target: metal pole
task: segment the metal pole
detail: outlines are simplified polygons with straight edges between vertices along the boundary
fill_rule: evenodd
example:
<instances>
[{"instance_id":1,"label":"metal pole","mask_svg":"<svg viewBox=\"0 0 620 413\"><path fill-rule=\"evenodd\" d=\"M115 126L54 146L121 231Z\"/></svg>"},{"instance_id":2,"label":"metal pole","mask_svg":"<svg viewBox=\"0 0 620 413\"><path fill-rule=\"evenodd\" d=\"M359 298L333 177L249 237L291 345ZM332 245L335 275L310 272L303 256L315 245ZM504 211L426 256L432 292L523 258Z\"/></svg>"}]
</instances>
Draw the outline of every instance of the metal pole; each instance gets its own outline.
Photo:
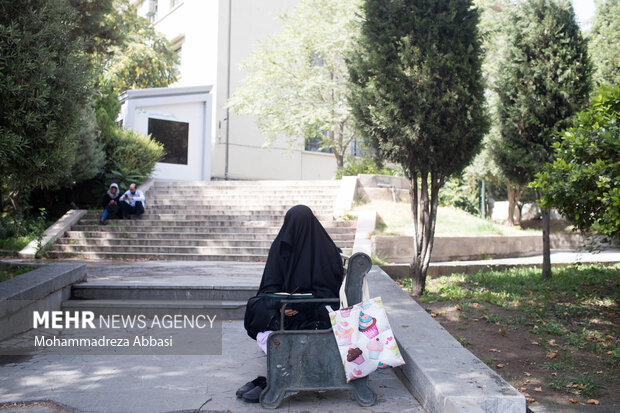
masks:
<instances>
[{"instance_id":1,"label":"metal pole","mask_svg":"<svg viewBox=\"0 0 620 413\"><path fill-rule=\"evenodd\" d=\"M231 34L232 12L232 0L229 0L228 21L228 40L227 71L227 81L226 100L226 104L230 98L231 68L230 69L231 62ZM229 140L230 118L229 109L230 108L226 107L226 132L225 155L225 180L229 180Z\"/></svg>"}]
</instances>

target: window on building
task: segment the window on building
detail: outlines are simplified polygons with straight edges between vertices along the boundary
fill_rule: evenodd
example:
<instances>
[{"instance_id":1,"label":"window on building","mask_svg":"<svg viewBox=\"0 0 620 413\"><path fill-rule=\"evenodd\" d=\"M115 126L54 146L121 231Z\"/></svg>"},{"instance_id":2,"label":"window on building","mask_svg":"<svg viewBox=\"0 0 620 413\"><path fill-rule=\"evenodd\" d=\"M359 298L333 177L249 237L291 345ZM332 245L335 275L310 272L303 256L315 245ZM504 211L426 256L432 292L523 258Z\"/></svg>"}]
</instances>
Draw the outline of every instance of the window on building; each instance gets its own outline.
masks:
<instances>
[{"instance_id":1,"label":"window on building","mask_svg":"<svg viewBox=\"0 0 620 413\"><path fill-rule=\"evenodd\" d=\"M175 7L183 2L183 0L170 0L170 8L174 8Z\"/></svg>"},{"instance_id":2,"label":"window on building","mask_svg":"<svg viewBox=\"0 0 620 413\"><path fill-rule=\"evenodd\" d=\"M321 146L322 142L322 138L319 136L315 136L317 137L307 137L305 140L305 150L307 151L327 153L333 153L332 148L322 148ZM326 132L327 135L331 132Z\"/></svg>"},{"instance_id":3,"label":"window on building","mask_svg":"<svg viewBox=\"0 0 620 413\"><path fill-rule=\"evenodd\" d=\"M174 69L178 79L182 78L181 77L181 72L183 44L185 39L185 35L179 35L171 41L172 47L175 53L178 57L178 62L175 66Z\"/></svg>"},{"instance_id":4,"label":"window on building","mask_svg":"<svg viewBox=\"0 0 620 413\"><path fill-rule=\"evenodd\" d=\"M178 58L178 63L174 65L174 70L177 76L177 80L181 78L181 74L182 54L182 45L180 45L174 49L174 51Z\"/></svg>"},{"instance_id":5,"label":"window on building","mask_svg":"<svg viewBox=\"0 0 620 413\"><path fill-rule=\"evenodd\" d=\"M153 23L156 20L158 11L158 0L148 0L147 3L147 10L146 15L149 21L149 22Z\"/></svg>"},{"instance_id":6,"label":"window on building","mask_svg":"<svg viewBox=\"0 0 620 413\"><path fill-rule=\"evenodd\" d=\"M188 145L189 123L158 119L154 118L148 118L148 133L154 139L163 144L166 153L164 159L160 162L165 163L188 165Z\"/></svg>"}]
</instances>

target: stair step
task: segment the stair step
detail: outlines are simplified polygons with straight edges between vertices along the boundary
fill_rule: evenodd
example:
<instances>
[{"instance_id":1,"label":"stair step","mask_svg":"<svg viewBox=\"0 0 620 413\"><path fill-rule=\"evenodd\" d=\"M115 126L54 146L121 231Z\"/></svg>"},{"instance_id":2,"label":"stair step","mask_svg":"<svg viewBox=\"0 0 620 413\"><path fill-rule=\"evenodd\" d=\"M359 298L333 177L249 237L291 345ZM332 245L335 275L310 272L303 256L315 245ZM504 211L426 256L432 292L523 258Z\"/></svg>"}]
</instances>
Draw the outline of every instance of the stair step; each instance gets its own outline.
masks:
<instances>
[{"instance_id":1,"label":"stair step","mask_svg":"<svg viewBox=\"0 0 620 413\"><path fill-rule=\"evenodd\" d=\"M263 240L259 240L243 239L239 240L217 239L176 239L154 238L149 234L148 239L140 238L126 239L128 238L83 238L81 239L63 238L58 239L58 245L79 246L87 245L90 246L112 246L116 245L139 246L184 246L207 247L242 247L246 246L268 248L271 246L272 241L267 239Z\"/></svg>"},{"instance_id":2,"label":"stair step","mask_svg":"<svg viewBox=\"0 0 620 413\"><path fill-rule=\"evenodd\" d=\"M242 286L227 287L221 286L189 286L133 284L126 284L118 283L110 284L90 283L86 282L72 285L72 299L94 300L211 300L246 301L255 295L258 289L258 285L252 287Z\"/></svg>"},{"instance_id":3,"label":"stair step","mask_svg":"<svg viewBox=\"0 0 620 413\"><path fill-rule=\"evenodd\" d=\"M69 258L88 259L103 260L114 259L137 260L167 260L190 261L225 261L248 262L266 262L267 255L205 255L193 254L171 253L160 253L155 256L146 255L142 253L114 252L68 252L56 251L52 249L45 254L51 258Z\"/></svg>"},{"instance_id":4,"label":"stair step","mask_svg":"<svg viewBox=\"0 0 620 413\"><path fill-rule=\"evenodd\" d=\"M148 239L160 239L207 240L227 240L234 241L238 240L257 241L267 241L272 242L278 232L268 233L253 233L249 232L239 233L231 233L221 232L217 233L211 232L207 233L169 232L148 232ZM108 231L75 231L71 230L66 232L64 237L59 240L105 239L122 240L128 240L145 239L144 234L135 232L123 233ZM350 239L353 232L348 233L330 233L331 238L335 241L345 241ZM70 244L70 241L65 242Z\"/></svg>"},{"instance_id":5,"label":"stair step","mask_svg":"<svg viewBox=\"0 0 620 413\"><path fill-rule=\"evenodd\" d=\"M231 255L267 255L269 251L269 247L255 247L245 246L241 247L199 246L168 246L126 245L104 246L83 245L61 244L56 244L53 248L53 252L72 252L76 253L89 252L125 252L130 253L153 254L167 253L178 254L218 255L222 254Z\"/></svg>"},{"instance_id":6,"label":"stair step","mask_svg":"<svg viewBox=\"0 0 620 413\"><path fill-rule=\"evenodd\" d=\"M250 232L276 234L279 232L280 227L263 227L257 226L253 227L247 226L214 226L210 227L204 226L153 226L135 225L131 226L119 225L106 225L102 226L96 225L85 225L77 224L71 228L75 231L89 231L94 232L101 231L121 233L130 231L143 233L158 232L180 232L193 233L197 232L206 233L231 232L246 233ZM329 234L336 233L355 233L355 228L351 226L338 226L325 228Z\"/></svg>"},{"instance_id":7,"label":"stair step","mask_svg":"<svg viewBox=\"0 0 620 413\"><path fill-rule=\"evenodd\" d=\"M208 314L212 316L216 314L221 320L236 320L243 319L244 317L247 300L241 301L190 300L142 300L107 299L103 300L67 300L62 303L62 311L91 311L97 316L101 315L105 316L120 315L136 315L141 314L148 317L181 314L182 315L191 315Z\"/></svg>"},{"instance_id":8,"label":"stair step","mask_svg":"<svg viewBox=\"0 0 620 413\"><path fill-rule=\"evenodd\" d=\"M58 245L74 247L79 246L148 246L169 246L173 247L177 246L184 247L241 247L268 248L271 246L273 239L257 240L243 239L239 240L221 239L176 239L154 238L149 234L148 240L143 237L130 239L124 238L83 238L79 239L71 238L61 238L56 241ZM348 240L334 240L335 243L340 246L352 247L353 242Z\"/></svg>"},{"instance_id":9,"label":"stair step","mask_svg":"<svg viewBox=\"0 0 620 413\"><path fill-rule=\"evenodd\" d=\"M150 228L162 226L173 226L184 227L188 226L195 227L221 227L225 226L234 227L279 227L283 221L267 220L262 220L236 221L233 219L214 219L206 221L200 220L151 220L143 218L141 219L120 220L112 219L106 222L105 227L115 226L132 228L135 227L148 227ZM351 221L324 221L323 226L327 228L332 227L344 227L353 225ZM86 219L82 218L77 225L88 225L97 226L100 220L96 219Z\"/></svg>"}]
</instances>

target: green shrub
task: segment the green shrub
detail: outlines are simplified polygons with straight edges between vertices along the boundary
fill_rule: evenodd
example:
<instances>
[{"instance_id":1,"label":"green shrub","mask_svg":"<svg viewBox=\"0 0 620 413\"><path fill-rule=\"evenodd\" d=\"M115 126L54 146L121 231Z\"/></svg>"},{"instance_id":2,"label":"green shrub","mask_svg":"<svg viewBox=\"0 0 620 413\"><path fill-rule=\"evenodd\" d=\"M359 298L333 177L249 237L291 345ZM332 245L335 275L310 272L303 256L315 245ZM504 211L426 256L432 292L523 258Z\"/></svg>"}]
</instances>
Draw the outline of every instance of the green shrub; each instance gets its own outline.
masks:
<instances>
[{"instance_id":1,"label":"green shrub","mask_svg":"<svg viewBox=\"0 0 620 413\"><path fill-rule=\"evenodd\" d=\"M439 191L439 198L438 203L442 206L452 206L463 210L472 214L480 214L477 205L477 194L471 191L471 189L467 186L462 178L450 178Z\"/></svg>"},{"instance_id":2,"label":"green shrub","mask_svg":"<svg viewBox=\"0 0 620 413\"><path fill-rule=\"evenodd\" d=\"M136 132L131 130L122 130L118 129L109 142L108 169L105 175L105 183L107 188L112 182L116 183L122 188L127 188L131 182L141 184L153 170L156 163L163 159L165 153L162 144Z\"/></svg>"},{"instance_id":3,"label":"green shrub","mask_svg":"<svg viewBox=\"0 0 620 413\"><path fill-rule=\"evenodd\" d=\"M555 159L543 168L532 185L543 193L542 206L547 208L555 207L583 233L599 233L612 242L620 243L620 157L620 125L617 120L620 109L620 86L600 88L590 107L577 115L571 127L560 132L558 140L553 146Z\"/></svg>"},{"instance_id":4,"label":"green shrub","mask_svg":"<svg viewBox=\"0 0 620 413\"><path fill-rule=\"evenodd\" d=\"M396 167L379 166L372 158L362 157L361 158L355 157L349 157L345 160L345 164L343 167L339 168L336 174L336 179L340 179L344 176L356 176L360 174L372 174L396 176L403 176L402 168Z\"/></svg>"}]
</instances>

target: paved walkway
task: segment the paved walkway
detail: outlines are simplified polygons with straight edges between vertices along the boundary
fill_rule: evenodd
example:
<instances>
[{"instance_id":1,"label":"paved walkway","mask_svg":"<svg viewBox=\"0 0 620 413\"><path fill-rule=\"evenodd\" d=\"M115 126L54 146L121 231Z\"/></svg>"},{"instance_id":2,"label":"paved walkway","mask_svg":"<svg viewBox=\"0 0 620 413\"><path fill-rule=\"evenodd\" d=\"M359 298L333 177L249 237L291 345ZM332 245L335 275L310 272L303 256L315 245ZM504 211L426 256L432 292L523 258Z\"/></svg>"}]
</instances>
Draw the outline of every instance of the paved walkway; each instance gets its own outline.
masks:
<instances>
[{"instance_id":1,"label":"paved walkway","mask_svg":"<svg viewBox=\"0 0 620 413\"><path fill-rule=\"evenodd\" d=\"M611 249L595 253L584 251L563 251L555 250L551 252L551 264L572 264L581 263L585 264L592 263L613 263L620 262L620 249ZM543 259L542 255L537 255L528 257L508 258L483 260L467 261L437 262L431 263L431 266L441 266L445 265L454 266L483 265L535 265L542 264Z\"/></svg>"},{"instance_id":2,"label":"paved walkway","mask_svg":"<svg viewBox=\"0 0 620 413\"><path fill-rule=\"evenodd\" d=\"M79 412L199 412L212 411L249 412L262 411L260 405L243 403L235 397L236 389L256 376L265 374L266 358L255 342L246 335L242 321L223 321L222 355L182 356L164 356L60 355L41 350L31 356L0 356L0 406L5 402L50 400ZM203 286L214 285L258 287L264 263L196 262L163 262L148 261L144 262L88 262L88 283L102 283ZM286 399L278 411L399 412L424 412L419 404L392 371L392 369L371 374L370 385L378 394L377 404L371 408L362 408L355 402L351 393L333 391L321 393L307 392ZM16 412L39 413L72 411L43 404L28 407L0 408L0 412ZM32 331L6 340L3 344L10 346L9 340L17 343L31 339Z\"/></svg>"},{"instance_id":3,"label":"paved walkway","mask_svg":"<svg viewBox=\"0 0 620 413\"><path fill-rule=\"evenodd\" d=\"M245 403L235 398L235 390L258 375L265 375L266 356L246 334L241 321L228 321L223 324L223 354L219 356L107 356L98 355L64 356L42 352L31 357L19 358L0 357L0 402L36 400L50 400L75 409L79 412L147 412L198 411L199 407L207 402L200 411L254 412L262 410L259 405ZM345 411L423 412L419 405L392 371L382 371L371 375L370 385L378 394L378 401L375 407L366 409L357 405L349 392L304 393L285 400L280 407L282 411ZM25 412L38 412L33 408Z\"/></svg>"}]
</instances>

